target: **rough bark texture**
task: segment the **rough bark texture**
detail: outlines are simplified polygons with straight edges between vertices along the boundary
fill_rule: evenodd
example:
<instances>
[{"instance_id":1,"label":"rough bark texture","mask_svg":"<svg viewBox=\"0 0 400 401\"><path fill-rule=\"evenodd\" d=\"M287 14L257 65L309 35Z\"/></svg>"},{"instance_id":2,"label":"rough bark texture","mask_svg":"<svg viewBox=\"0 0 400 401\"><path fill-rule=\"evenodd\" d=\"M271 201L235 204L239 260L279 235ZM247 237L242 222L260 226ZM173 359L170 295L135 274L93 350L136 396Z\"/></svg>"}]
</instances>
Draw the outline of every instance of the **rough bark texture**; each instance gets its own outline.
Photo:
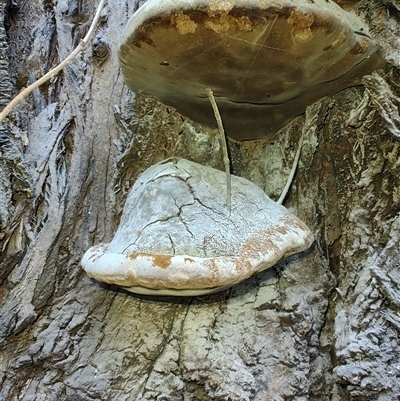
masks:
<instances>
[{"instance_id":1,"label":"rough bark texture","mask_svg":"<svg viewBox=\"0 0 400 401\"><path fill-rule=\"evenodd\" d=\"M124 25L138 4L133 1L109 0L91 46L59 75L24 101L0 127L0 281L0 400L200 400L275 400L387 401L400 399L400 319L398 313L400 305L400 219L399 66L400 4L396 1L365 0L355 4L355 11L369 23L372 33L387 50L387 64L365 80L365 87L352 88L318 102L280 132L276 140L229 144L234 174L250 179L276 200L286 180L301 132L305 134L300 166L286 204L311 227L317 239L312 249L219 294L193 298L137 297L122 290L91 281L80 268L79 261L85 250L94 244L109 241L116 230L127 193L139 173L152 164L171 156L179 156L224 170L216 132L191 122L156 101L140 98L127 91L118 68L116 49ZM10 2L2 0L0 6L7 32L0 25L0 101L3 106L11 96L67 56L86 33L97 4L92 0L74 0Z\"/></svg>"}]
</instances>

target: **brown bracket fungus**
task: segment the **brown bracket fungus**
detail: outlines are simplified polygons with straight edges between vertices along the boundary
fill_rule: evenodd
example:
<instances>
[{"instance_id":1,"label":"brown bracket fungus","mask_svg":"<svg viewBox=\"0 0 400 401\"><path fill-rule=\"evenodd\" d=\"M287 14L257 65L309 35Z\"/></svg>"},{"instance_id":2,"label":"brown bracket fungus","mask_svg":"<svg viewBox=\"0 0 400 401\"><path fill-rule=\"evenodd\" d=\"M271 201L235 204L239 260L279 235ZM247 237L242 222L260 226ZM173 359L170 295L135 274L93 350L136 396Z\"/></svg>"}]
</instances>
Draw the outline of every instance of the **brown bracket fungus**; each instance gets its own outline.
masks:
<instances>
[{"instance_id":1,"label":"brown bracket fungus","mask_svg":"<svg viewBox=\"0 0 400 401\"><path fill-rule=\"evenodd\" d=\"M239 283L254 274L272 266L283 258L306 249L313 243L313 235L305 224L285 208L269 199L261 189L245 179L232 175L231 202L231 213L225 208L225 173L184 159L168 159L151 167L140 175L128 196L118 230L110 243L94 246L85 253L81 263L87 274L96 280L120 286L131 292L142 294L192 296L215 292Z\"/></svg>"},{"instance_id":2,"label":"brown bracket fungus","mask_svg":"<svg viewBox=\"0 0 400 401\"><path fill-rule=\"evenodd\" d=\"M356 16L329 0L252 0L148 0L131 18L125 30L119 50L119 58L125 80L129 88L136 92L155 97L193 120L211 127L216 126L204 87L209 87L214 92L228 137L239 140L268 138L295 117L303 113L308 105L327 95L332 95L344 88L360 84L360 78L378 67L383 61L381 48L368 34L368 29Z\"/></svg>"}]
</instances>

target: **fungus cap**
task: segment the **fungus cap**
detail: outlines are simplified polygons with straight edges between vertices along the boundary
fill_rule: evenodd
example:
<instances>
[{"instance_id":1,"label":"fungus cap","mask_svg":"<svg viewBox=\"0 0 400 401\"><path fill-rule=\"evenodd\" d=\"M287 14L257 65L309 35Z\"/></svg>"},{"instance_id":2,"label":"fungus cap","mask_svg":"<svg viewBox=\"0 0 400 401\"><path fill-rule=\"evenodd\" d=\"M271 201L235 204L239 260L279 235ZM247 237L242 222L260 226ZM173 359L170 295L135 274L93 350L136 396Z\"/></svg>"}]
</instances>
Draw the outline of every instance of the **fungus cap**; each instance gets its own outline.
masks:
<instances>
[{"instance_id":1,"label":"fungus cap","mask_svg":"<svg viewBox=\"0 0 400 401\"><path fill-rule=\"evenodd\" d=\"M128 196L118 230L110 243L94 246L85 253L81 263L87 274L96 280L120 286L131 292L143 294L192 296L215 292L240 282L254 274L272 266L283 258L308 248L313 241L313 235L304 223L282 206L275 203L258 187L245 179L232 176L231 213L227 211L225 204L225 174L221 171L182 159L168 159L151 167L140 175Z\"/></svg>"},{"instance_id":2,"label":"fungus cap","mask_svg":"<svg viewBox=\"0 0 400 401\"><path fill-rule=\"evenodd\" d=\"M216 98L228 136L239 141L272 137L274 133L295 117L303 113L308 105L323 97L360 83L359 79L379 66L383 60L381 48L368 34L368 28L356 16L329 0L258 0L148 0L131 18L125 29L119 49L119 59L124 78L129 88L135 92L155 97L195 121L211 127L215 127L214 117L204 87L211 87Z\"/></svg>"}]
</instances>

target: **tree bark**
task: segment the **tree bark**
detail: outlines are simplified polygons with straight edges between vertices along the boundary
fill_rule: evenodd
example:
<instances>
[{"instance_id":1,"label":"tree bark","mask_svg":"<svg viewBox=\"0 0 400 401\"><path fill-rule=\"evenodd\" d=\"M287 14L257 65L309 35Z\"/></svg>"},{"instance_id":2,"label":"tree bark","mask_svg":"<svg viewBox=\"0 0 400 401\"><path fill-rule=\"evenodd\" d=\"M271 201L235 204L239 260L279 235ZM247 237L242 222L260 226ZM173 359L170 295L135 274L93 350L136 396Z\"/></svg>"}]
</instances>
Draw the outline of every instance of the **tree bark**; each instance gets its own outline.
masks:
<instances>
[{"instance_id":1,"label":"tree bark","mask_svg":"<svg viewBox=\"0 0 400 401\"><path fill-rule=\"evenodd\" d=\"M364 86L349 89L309 106L305 114L292 121L273 141L228 142L234 174L247 178L262 188L273 199L278 199L290 170L300 136L305 135L299 167L285 205L311 227L317 238L312 248L232 288L213 295L190 298L136 296L121 289L90 280L79 266L82 255L91 245L110 241L116 229L126 197L137 176L152 164L174 155L225 170L217 131L196 124L155 100L139 97L127 90L121 75L116 55L120 34L139 2L108 0L91 46L59 74L19 105L0 127L0 400L200 400L386 401L400 399L400 316L400 272L400 141L399 111L400 99L400 5L395 1L344 2L369 23L371 33L387 51L385 66L364 79ZM72 51L87 32L98 3L92 0L66 0L20 3L2 0L0 4L0 74L0 103L3 108L13 95L56 65Z\"/></svg>"}]
</instances>

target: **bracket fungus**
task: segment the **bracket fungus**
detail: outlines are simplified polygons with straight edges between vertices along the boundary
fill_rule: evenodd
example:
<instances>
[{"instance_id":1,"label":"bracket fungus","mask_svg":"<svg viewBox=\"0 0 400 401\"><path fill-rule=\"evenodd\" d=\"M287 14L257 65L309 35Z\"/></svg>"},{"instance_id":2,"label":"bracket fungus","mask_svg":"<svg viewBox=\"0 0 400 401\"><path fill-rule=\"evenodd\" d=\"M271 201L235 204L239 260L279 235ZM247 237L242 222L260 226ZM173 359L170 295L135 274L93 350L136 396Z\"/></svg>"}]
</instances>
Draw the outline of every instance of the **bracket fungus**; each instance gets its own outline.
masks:
<instances>
[{"instance_id":1,"label":"bracket fungus","mask_svg":"<svg viewBox=\"0 0 400 401\"><path fill-rule=\"evenodd\" d=\"M118 230L110 243L94 246L85 253L81 263L83 268L90 277L103 282L120 286L131 292L142 294L192 296L216 292L240 282L254 274L272 266L285 257L305 250L313 243L313 235L307 226L284 207L272 201L258 186L243 178L232 176L231 213L227 211L225 203L225 173L184 159L171 158L150 167L140 175L128 196Z\"/></svg>"},{"instance_id":2,"label":"bracket fungus","mask_svg":"<svg viewBox=\"0 0 400 401\"><path fill-rule=\"evenodd\" d=\"M119 50L119 59L125 81L134 92L155 97L195 121L211 127L216 126L204 87L208 87L214 92L220 109L227 135L236 140L245 140L269 138L295 117L303 113L308 105L325 96L332 95L345 88L360 84L360 78L383 63L382 48L369 36L367 26L355 15L329 0L148 0L131 18L124 32Z\"/></svg>"}]
</instances>

